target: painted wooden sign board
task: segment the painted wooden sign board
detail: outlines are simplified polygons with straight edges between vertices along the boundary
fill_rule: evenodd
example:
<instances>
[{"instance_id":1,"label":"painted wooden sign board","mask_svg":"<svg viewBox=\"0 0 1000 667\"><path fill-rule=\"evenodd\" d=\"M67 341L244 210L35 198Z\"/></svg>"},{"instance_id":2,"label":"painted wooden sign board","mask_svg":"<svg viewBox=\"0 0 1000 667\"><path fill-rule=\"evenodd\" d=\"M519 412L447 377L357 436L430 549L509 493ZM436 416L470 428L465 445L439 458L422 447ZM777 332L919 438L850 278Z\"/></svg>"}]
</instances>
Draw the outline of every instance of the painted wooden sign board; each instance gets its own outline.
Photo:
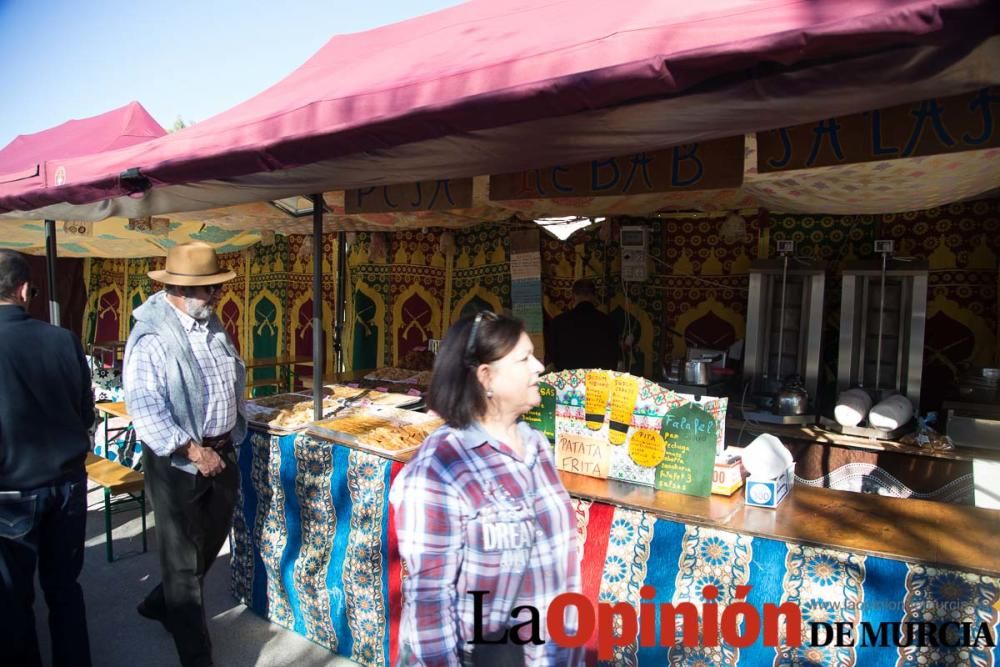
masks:
<instances>
[{"instance_id":1,"label":"painted wooden sign board","mask_svg":"<svg viewBox=\"0 0 1000 667\"><path fill-rule=\"evenodd\" d=\"M762 173L949 153L990 148L1000 146L1000 132L997 121L1000 117L1000 87L993 87L957 96L938 98L790 127L757 133L758 171Z\"/></svg>"},{"instance_id":2,"label":"painted wooden sign board","mask_svg":"<svg viewBox=\"0 0 1000 667\"><path fill-rule=\"evenodd\" d=\"M739 187L742 183L744 167L744 139L743 135L727 138L569 165L558 165L525 171L490 176L490 201L545 198L619 196L675 191L708 190Z\"/></svg>"},{"instance_id":3,"label":"painted wooden sign board","mask_svg":"<svg viewBox=\"0 0 1000 667\"><path fill-rule=\"evenodd\" d=\"M392 213L470 208L472 204L473 178L463 178L461 179L444 179L346 190L344 197L346 214L371 213Z\"/></svg>"}]
</instances>

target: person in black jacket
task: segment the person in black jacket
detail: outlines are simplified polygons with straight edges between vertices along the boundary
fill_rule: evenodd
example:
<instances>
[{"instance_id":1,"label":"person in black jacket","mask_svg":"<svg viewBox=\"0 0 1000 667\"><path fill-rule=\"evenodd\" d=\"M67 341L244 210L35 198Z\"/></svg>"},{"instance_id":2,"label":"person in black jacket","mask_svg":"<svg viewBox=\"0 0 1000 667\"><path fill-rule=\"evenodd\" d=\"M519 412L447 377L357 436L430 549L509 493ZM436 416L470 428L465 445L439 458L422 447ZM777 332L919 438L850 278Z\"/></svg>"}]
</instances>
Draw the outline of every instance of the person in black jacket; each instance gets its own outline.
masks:
<instances>
[{"instance_id":1,"label":"person in black jacket","mask_svg":"<svg viewBox=\"0 0 1000 667\"><path fill-rule=\"evenodd\" d=\"M27 260L17 252L0 249L0 665L41 666L33 613L35 567L48 606L53 665L90 666L90 651L83 594L77 579L83 567L87 501L86 456L91 444L90 430L95 418L89 371L79 340L69 331L31 318L24 310L36 290L31 286Z\"/></svg>"},{"instance_id":2,"label":"person in black jacket","mask_svg":"<svg viewBox=\"0 0 1000 667\"><path fill-rule=\"evenodd\" d=\"M616 370L620 356L620 348L616 329L610 317L596 308L596 290L593 282L587 278L575 281L572 289L575 303L574 308L559 315L549 324L546 345L546 355L557 371L572 369L599 369Z\"/></svg>"}]
</instances>

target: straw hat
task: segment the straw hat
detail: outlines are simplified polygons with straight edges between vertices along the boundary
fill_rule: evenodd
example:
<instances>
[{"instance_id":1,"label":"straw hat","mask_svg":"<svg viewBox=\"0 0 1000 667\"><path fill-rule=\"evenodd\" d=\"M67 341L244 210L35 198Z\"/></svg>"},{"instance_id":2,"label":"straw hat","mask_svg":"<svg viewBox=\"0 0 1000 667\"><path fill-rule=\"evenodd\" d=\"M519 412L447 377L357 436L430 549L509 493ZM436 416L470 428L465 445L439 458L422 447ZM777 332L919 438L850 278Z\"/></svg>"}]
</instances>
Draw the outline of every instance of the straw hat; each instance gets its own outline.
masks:
<instances>
[{"instance_id":1,"label":"straw hat","mask_svg":"<svg viewBox=\"0 0 1000 667\"><path fill-rule=\"evenodd\" d=\"M153 280L167 285L184 286L200 286L217 284L231 280L236 277L235 272L222 269L219 265L216 251L209 245L202 242L192 242L176 245L168 250L165 270L148 271L148 276Z\"/></svg>"}]
</instances>

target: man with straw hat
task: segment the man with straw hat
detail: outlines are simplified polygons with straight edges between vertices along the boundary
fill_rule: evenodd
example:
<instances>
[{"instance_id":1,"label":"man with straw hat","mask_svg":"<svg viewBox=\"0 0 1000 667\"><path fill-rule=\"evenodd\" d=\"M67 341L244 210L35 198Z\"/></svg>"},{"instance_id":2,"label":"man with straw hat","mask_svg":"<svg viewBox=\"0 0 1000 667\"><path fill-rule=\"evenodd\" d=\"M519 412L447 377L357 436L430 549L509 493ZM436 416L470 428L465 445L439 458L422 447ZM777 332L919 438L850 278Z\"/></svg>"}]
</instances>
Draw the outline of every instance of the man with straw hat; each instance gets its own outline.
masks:
<instances>
[{"instance_id":1,"label":"man with straw hat","mask_svg":"<svg viewBox=\"0 0 1000 667\"><path fill-rule=\"evenodd\" d=\"M212 665L212 650L203 607L203 579L228 536L237 495L239 478L235 449L246 433L243 399L246 367L214 312L224 283L236 277L234 272L221 269L213 247L195 241L170 248L164 270L148 272L149 277L166 286L134 311L135 324L126 346L123 382L128 410L143 446L143 470L156 524L162 580L136 608L142 616L161 621L172 636L184 667Z\"/></svg>"}]
</instances>

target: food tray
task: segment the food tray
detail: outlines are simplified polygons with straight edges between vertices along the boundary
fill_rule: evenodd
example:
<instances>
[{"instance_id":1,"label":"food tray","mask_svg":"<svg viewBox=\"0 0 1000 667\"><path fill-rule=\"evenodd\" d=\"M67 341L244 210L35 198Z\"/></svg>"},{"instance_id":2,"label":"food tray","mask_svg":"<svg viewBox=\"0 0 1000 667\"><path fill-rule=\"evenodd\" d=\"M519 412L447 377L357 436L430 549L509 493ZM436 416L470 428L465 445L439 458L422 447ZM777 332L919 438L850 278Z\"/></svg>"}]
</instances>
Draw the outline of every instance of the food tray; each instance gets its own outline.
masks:
<instances>
[{"instance_id":1,"label":"food tray","mask_svg":"<svg viewBox=\"0 0 1000 667\"><path fill-rule=\"evenodd\" d=\"M410 370L392 367L387 367L376 369L364 376L366 380L385 382L407 382L419 373L415 370Z\"/></svg>"},{"instance_id":2,"label":"food tray","mask_svg":"<svg viewBox=\"0 0 1000 667\"><path fill-rule=\"evenodd\" d=\"M427 436L443 424L441 419L429 415L396 408L373 406L362 406L347 409L330 419L318 421L309 427L307 433L321 438L359 447L387 457L395 457L414 451Z\"/></svg>"},{"instance_id":3,"label":"food tray","mask_svg":"<svg viewBox=\"0 0 1000 667\"><path fill-rule=\"evenodd\" d=\"M376 391L372 391L361 399L359 405L370 405L374 406L398 408L402 409L415 407L423 402L423 397L406 394L394 393L387 393Z\"/></svg>"},{"instance_id":4,"label":"food tray","mask_svg":"<svg viewBox=\"0 0 1000 667\"><path fill-rule=\"evenodd\" d=\"M415 395L391 392L384 392L373 389L368 389L343 385L332 384L324 386L324 397L331 396L346 402L357 400L358 405L375 405L383 407L410 408L421 403L424 397ZM305 390L302 395L312 396L311 392Z\"/></svg>"},{"instance_id":5,"label":"food tray","mask_svg":"<svg viewBox=\"0 0 1000 667\"><path fill-rule=\"evenodd\" d=\"M263 397L247 401L245 405L248 421L250 425L278 434L288 434L301 430L314 421L313 398L311 394L303 393L291 393ZM335 397L334 392L325 392L323 403L323 414L328 414L343 406L347 395L356 396L364 390L344 387L354 393L344 393L345 398Z\"/></svg>"}]
</instances>

